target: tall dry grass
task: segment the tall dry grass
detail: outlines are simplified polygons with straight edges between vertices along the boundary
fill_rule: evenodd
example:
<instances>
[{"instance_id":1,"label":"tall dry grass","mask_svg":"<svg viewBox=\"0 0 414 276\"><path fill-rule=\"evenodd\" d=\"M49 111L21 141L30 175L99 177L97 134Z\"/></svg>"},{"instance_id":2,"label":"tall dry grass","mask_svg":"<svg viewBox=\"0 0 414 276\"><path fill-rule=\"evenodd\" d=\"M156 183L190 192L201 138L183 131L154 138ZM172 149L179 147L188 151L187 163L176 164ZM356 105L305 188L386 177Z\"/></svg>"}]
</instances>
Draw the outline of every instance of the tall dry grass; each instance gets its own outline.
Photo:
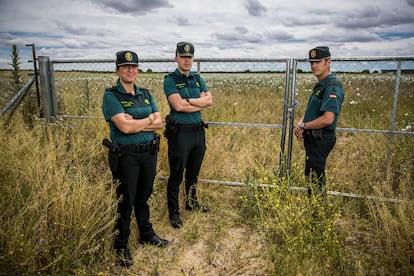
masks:
<instances>
[{"instance_id":1,"label":"tall dry grass","mask_svg":"<svg viewBox=\"0 0 414 276\"><path fill-rule=\"evenodd\" d=\"M2 129L1 150L2 148L1 162L2 226L1 240L2 244L2 268L8 274L24 274L29 271L49 274L64 274L87 271L89 266L95 267L105 265L107 261L102 253L108 250L114 217L114 207L113 188L109 180L100 144L95 134L103 129L93 122L59 122L48 128L39 122L34 129L28 129L18 116L10 126Z\"/></svg>"},{"instance_id":2,"label":"tall dry grass","mask_svg":"<svg viewBox=\"0 0 414 276\"><path fill-rule=\"evenodd\" d=\"M224 187L212 184L200 184L200 198L213 209L209 215L183 213L184 227L178 232L169 225L165 199L165 179L157 179L150 202L152 221L157 233L173 241L165 250L143 247L137 244L137 233L133 223L130 244L137 265L126 271L114 266L111 244L115 212L114 190L106 162L106 150L100 143L109 134L104 120L61 120L47 127L39 120L32 129L27 127L17 114L8 127L1 127L0 187L1 199L0 266L3 274L74 274L83 275L142 274L171 273L177 275L209 274L330 275L408 275L413 269L414 248L413 209L414 138L394 136L390 160L387 167L388 135L338 132L338 142L327 162L328 189L332 190L406 200L411 202L392 203L373 200L330 196L328 202L322 203L316 198L309 200L303 192L290 190L289 186L305 187L307 183L303 176L304 150L296 140L293 144L292 170L282 178L277 177L281 133L279 129L213 126L207 130L208 149L200 178L244 182L244 188ZM282 74L206 74L205 78L214 95L215 105L203 113L206 121L256 123L280 123L282 119L284 83ZM346 98L340 120L340 127L389 129L394 83L393 75L340 75L345 87ZM58 72L56 76L57 84L59 113L101 117L100 103L104 87L113 85L116 79L113 74ZM414 94L412 90L414 78L409 75L402 77L396 125L397 129L408 129L413 122ZM137 83L152 90L164 117L169 110L162 92L162 74L141 74ZM297 99L300 103L296 117L304 110L309 92L315 80L310 74L300 74L298 81ZM167 147L163 138L159 155L158 176L168 176ZM260 188L257 183L266 183L272 187Z\"/></svg>"}]
</instances>

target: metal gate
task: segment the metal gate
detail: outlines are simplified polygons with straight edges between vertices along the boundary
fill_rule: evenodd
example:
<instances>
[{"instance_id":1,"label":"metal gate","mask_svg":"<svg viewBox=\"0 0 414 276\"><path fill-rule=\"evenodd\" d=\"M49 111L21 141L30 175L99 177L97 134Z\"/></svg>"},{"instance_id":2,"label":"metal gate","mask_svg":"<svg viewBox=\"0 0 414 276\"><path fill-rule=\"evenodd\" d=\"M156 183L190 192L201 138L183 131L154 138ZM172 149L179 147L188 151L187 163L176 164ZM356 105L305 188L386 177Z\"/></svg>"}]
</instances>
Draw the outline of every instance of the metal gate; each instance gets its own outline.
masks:
<instances>
[{"instance_id":1,"label":"metal gate","mask_svg":"<svg viewBox=\"0 0 414 276\"><path fill-rule=\"evenodd\" d=\"M298 105L296 98L298 68L298 64L308 62L303 58L279 59L274 59L195 59L198 71L202 72L202 66L207 63L234 63L238 64L252 62L257 63L275 63L283 65L281 70L285 72L284 88L283 111L282 122L273 124L256 124L242 123L220 122L207 122L213 126L238 126L268 128L281 128L280 147L279 172L281 176L286 176L291 168L292 158L293 132L295 121L295 110ZM56 90L54 76L54 66L61 64L70 64L107 63L114 64L115 59L89 60L52 60L48 57L40 55L38 59L39 63L41 86L44 113L46 118L46 122L51 122L55 118L60 116L67 117L76 118L76 116L66 115L59 115L56 102ZM414 57L379 57L371 58L368 57L364 58L333 58L332 61L351 62L370 62L385 61L395 63L395 83L392 113L388 130L357 129L355 128L338 128L337 132L352 132L381 133L385 135L389 135L387 151L387 167L388 169L389 158L394 135L401 135L414 137L414 132L403 132L395 130L395 122L402 68L403 62L410 62L414 61ZM233 186L242 186L244 183L213 180L199 180L203 182ZM174 59L142 59L139 63L173 63ZM329 192L328 190L328 194L337 195L368 198L366 196L345 193ZM291 187L300 191L303 188L297 187Z\"/></svg>"}]
</instances>

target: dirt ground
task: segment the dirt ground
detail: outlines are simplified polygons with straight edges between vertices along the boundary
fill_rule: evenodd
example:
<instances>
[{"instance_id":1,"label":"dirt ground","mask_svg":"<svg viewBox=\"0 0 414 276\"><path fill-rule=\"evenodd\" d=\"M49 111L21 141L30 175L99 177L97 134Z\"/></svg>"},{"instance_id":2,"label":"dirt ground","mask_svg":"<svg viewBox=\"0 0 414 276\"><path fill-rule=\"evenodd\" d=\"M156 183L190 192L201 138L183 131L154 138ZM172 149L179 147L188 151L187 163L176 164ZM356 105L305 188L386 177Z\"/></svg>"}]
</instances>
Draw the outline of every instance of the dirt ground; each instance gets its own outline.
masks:
<instances>
[{"instance_id":1,"label":"dirt ground","mask_svg":"<svg viewBox=\"0 0 414 276\"><path fill-rule=\"evenodd\" d=\"M239 216L233 200L227 200L235 197L235 189L227 187L221 188L206 192L213 196L209 203L212 210L208 213L182 211L181 215L184 225L181 229L175 229L170 225L166 211L161 219L153 223L158 235L171 241L166 248L157 248L150 246L145 246L135 243L136 239L136 232L131 233L130 250L134 260L134 265L127 269L114 266L114 271L120 275L267 275L271 264L266 258L266 241L262 233L242 223Z\"/></svg>"}]
</instances>

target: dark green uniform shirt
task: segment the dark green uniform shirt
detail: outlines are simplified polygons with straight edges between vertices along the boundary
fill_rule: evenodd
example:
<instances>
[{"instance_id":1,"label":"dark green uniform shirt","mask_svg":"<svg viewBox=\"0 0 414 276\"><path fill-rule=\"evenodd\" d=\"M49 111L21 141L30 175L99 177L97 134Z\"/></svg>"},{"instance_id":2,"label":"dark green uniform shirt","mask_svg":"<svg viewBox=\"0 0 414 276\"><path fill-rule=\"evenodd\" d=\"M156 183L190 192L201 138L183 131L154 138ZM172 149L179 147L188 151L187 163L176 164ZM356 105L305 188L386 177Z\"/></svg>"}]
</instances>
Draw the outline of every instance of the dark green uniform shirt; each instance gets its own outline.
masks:
<instances>
[{"instance_id":1,"label":"dark green uniform shirt","mask_svg":"<svg viewBox=\"0 0 414 276\"><path fill-rule=\"evenodd\" d=\"M180 72L177 68L174 72L169 74L165 76L164 83L164 91L166 95L167 99L171 95L176 93L180 94L181 98L200 98L200 92L207 92L208 88L203 78L197 74L190 72L189 76L187 77ZM202 116L200 111L195 112L191 113L181 112L177 112L170 103L170 115L174 118L181 124L196 124L202 122Z\"/></svg>"},{"instance_id":2,"label":"dark green uniform shirt","mask_svg":"<svg viewBox=\"0 0 414 276\"><path fill-rule=\"evenodd\" d=\"M332 124L326 127L325 129L335 130L337 125L339 115L344 98L344 91L340 82L336 77L336 74L332 73L324 79L316 84L310 97L308 103L305 113L304 121L305 123L313 120L321 116L326 111L335 113L335 118Z\"/></svg>"},{"instance_id":3,"label":"dark green uniform shirt","mask_svg":"<svg viewBox=\"0 0 414 276\"><path fill-rule=\"evenodd\" d=\"M126 113L131 115L135 119L140 119L148 117L151 113L159 111L157 106L155 100L149 90L134 85L135 91L135 95L132 95L126 92L119 80L118 80L117 85L111 88L106 88L103 98L102 108L105 120L109 123L110 129L110 137L113 142L117 142L121 144L143 144L151 142L154 137L154 132L141 131L137 133L129 134L125 134L120 131L111 120L112 116L121 113ZM119 100L114 93L117 93Z\"/></svg>"}]
</instances>

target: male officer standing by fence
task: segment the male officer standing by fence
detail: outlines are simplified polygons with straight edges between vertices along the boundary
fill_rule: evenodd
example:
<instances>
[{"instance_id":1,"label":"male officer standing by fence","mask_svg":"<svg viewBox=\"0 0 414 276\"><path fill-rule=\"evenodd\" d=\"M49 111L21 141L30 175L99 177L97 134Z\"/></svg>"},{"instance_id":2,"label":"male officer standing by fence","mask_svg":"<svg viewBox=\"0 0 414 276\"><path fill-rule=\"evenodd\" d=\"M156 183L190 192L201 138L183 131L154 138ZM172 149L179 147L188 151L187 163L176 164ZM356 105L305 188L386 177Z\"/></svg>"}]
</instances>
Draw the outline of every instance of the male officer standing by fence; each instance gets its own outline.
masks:
<instances>
[{"instance_id":1,"label":"male officer standing by fence","mask_svg":"<svg viewBox=\"0 0 414 276\"><path fill-rule=\"evenodd\" d=\"M166 127L165 136L168 140L168 154L170 170L170 175L168 180L167 195L170 222L174 228L180 228L183 224L180 217L178 197L179 193L179 188L183 178L184 169L185 173L186 210L199 210L205 212L210 211L207 207L200 204L197 199L196 192L196 186L200 169L206 149L205 138L205 128L208 126L202 121L201 110L213 104L213 99L202 77L191 71L194 55L194 45L188 42L179 42L176 46L175 60L178 66L175 71L165 76L164 83L164 89L170 108L170 113L166 119Z\"/></svg>"},{"instance_id":2,"label":"male officer standing by fence","mask_svg":"<svg viewBox=\"0 0 414 276\"><path fill-rule=\"evenodd\" d=\"M157 246L167 246L168 241L159 237L155 232L150 221L150 211L147 201L151 195L156 172L157 155L159 144L159 136L154 131L162 128L163 122L155 100L149 90L135 85L135 81L138 74L138 57L136 53L131 51L121 51L116 54L116 73L119 78L116 85L111 88L106 89L103 98L102 108L104 116L110 127L110 135L112 142L106 139L103 144L109 147L109 162L114 179L119 180L119 185L116 190L119 201L117 211L118 216L115 227L116 233L114 246L116 251L119 263L124 266L132 265L133 261L128 249L128 240L130 233L130 219L133 207L139 231L139 243Z\"/></svg>"},{"instance_id":3,"label":"male officer standing by fence","mask_svg":"<svg viewBox=\"0 0 414 276\"><path fill-rule=\"evenodd\" d=\"M310 196L312 191L318 189L324 196L326 193L325 180L325 171L326 159L336 143L336 136L335 132L338 122L338 118L344 98L344 91L340 81L336 78L336 74L332 73L330 69L331 61L331 56L329 48L324 46L319 46L309 51L309 59L313 75L317 77L319 81L315 86L309 100L305 113L299 120L294 130L295 135L299 140L303 140L306 153L305 170L305 174L309 181L310 186L308 190Z\"/></svg>"}]
</instances>

